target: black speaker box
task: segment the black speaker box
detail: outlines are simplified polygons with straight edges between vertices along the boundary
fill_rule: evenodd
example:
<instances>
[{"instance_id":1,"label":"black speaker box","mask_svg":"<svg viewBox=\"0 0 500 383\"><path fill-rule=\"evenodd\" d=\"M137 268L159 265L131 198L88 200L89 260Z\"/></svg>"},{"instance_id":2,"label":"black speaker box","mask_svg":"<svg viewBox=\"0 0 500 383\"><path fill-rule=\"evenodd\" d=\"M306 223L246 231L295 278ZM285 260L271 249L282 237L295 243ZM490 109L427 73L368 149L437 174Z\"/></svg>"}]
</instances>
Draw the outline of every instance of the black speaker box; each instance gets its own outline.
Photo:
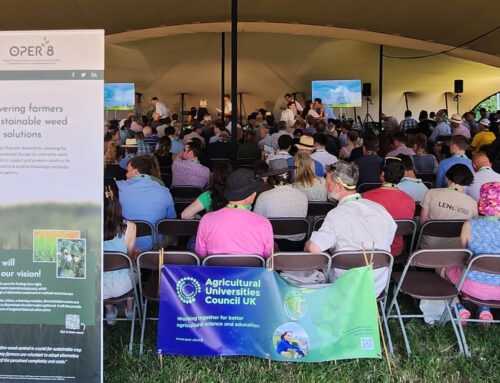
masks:
<instances>
[{"instance_id":1,"label":"black speaker box","mask_svg":"<svg viewBox=\"0 0 500 383\"><path fill-rule=\"evenodd\" d=\"M365 97L371 97L371 83L363 83L362 91L362 95Z\"/></svg>"},{"instance_id":2,"label":"black speaker box","mask_svg":"<svg viewBox=\"0 0 500 383\"><path fill-rule=\"evenodd\" d=\"M463 80L455 80L454 83L454 93L463 93Z\"/></svg>"}]
</instances>

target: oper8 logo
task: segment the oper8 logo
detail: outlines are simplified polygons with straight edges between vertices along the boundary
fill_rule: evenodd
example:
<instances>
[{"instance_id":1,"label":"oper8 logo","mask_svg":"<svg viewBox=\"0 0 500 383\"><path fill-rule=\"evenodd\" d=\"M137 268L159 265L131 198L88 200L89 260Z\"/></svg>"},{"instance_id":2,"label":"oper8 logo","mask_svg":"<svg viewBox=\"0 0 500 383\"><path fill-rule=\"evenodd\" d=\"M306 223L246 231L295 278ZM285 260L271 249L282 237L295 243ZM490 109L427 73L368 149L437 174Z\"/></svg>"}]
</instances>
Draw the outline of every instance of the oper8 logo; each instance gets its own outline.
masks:
<instances>
[{"instance_id":1,"label":"oper8 logo","mask_svg":"<svg viewBox=\"0 0 500 383\"><path fill-rule=\"evenodd\" d=\"M196 295L201 292L201 287L198 281L191 277L184 277L179 280L176 285L176 289L178 297L183 303L190 304L196 302Z\"/></svg>"}]
</instances>

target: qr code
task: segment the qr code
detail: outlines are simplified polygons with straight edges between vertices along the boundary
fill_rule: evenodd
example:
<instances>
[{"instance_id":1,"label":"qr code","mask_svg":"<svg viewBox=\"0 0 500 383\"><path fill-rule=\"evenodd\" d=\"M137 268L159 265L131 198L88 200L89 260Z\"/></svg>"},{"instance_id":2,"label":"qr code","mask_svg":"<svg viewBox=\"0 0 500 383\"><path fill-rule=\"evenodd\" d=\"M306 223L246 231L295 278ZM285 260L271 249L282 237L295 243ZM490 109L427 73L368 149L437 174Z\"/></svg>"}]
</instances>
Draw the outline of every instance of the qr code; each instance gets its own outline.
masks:
<instances>
[{"instance_id":1,"label":"qr code","mask_svg":"<svg viewBox=\"0 0 500 383\"><path fill-rule=\"evenodd\" d=\"M361 350L372 350L374 349L374 345L373 338L371 337L365 337L361 338Z\"/></svg>"},{"instance_id":2,"label":"qr code","mask_svg":"<svg viewBox=\"0 0 500 383\"><path fill-rule=\"evenodd\" d=\"M65 318L65 323L66 329L77 330L80 328L80 319L79 315L75 314L67 314Z\"/></svg>"}]
</instances>

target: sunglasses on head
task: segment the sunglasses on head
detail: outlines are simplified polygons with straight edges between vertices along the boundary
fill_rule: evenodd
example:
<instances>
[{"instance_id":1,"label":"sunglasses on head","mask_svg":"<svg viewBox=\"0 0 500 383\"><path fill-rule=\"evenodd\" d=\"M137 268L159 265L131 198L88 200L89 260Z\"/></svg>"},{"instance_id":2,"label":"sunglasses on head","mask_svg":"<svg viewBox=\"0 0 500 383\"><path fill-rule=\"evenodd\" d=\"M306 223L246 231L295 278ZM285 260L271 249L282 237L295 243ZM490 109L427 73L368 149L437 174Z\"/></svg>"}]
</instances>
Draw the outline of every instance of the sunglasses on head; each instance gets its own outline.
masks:
<instances>
[{"instance_id":1,"label":"sunglasses on head","mask_svg":"<svg viewBox=\"0 0 500 383\"><path fill-rule=\"evenodd\" d=\"M352 190L356 189L356 185L347 185L340 177L337 172L337 168L335 164L330 164L332 165L326 165L325 167L326 173L330 173L334 176L335 176L338 181L345 189Z\"/></svg>"}]
</instances>

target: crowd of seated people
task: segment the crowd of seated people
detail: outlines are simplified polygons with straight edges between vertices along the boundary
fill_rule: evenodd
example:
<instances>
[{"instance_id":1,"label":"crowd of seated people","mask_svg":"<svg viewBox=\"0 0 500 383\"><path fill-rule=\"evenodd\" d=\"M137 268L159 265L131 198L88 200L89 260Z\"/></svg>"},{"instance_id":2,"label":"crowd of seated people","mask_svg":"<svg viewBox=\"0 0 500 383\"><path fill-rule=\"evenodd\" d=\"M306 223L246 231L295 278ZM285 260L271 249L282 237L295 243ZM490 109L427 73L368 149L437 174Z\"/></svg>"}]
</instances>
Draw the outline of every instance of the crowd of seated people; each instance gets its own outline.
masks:
<instances>
[{"instance_id":1,"label":"crowd of seated people","mask_svg":"<svg viewBox=\"0 0 500 383\"><path fill-rule=\"evenodd\" d=\"M381 115L383 126L381 131L357 126L352 122L320 118L325 115L317 102L307 102L300 113L289 100L285 120L276 122L269 112L260 110L248 116L248 126L231 128L228 118L213 121L205 110L201 122L195 112L185 128L180 121L153 115L152 119L141 124L132 116L117 124L113 122L106 132L105 176L116 180L123 217L117 231L109 230L106 240L131 236L131 220L144 220L154 225L163 218L201 219L197 235L190 242L190 248L202 257L212 254L255 254L267 258L276 250L317 252L361 249L361 244L390 252L396 257L403 251L403 238L395 236L397 219L416 219L420 225L432 220L467 220L461 239L422 236L420 248L454 248L467 246L477 253L482 252L480 241L498 232L497 210L480 206L495 206L500 176L496 171L500 157L500 143L497 137L500 114L475 120L473 111L449 117L445 109L433 114L421 111L417 122L408 110L400 124L394 116ZM311 201L331 201L337 204L326 216L322 226L311 235L275 236L269 218L305 218ZM195 186L205 190L190 205L176 213L176 202L170 193L170 187ZM141 237L134 241L134 248L147 251L153 247L155 238ZM387 270L375 270L377 292L382 291ZM375 183L375 189L359 194L356 189L364 183ZM472 287L484 280L474 277L469 278ZM338 278L343 272L335 269L333 279ZM446 271L450 279L456 278L454 271ZM490 217L486 225L480 214ZM491 252L500 252L499 248L486 248Z\"/></svg>"}]
</instances>

